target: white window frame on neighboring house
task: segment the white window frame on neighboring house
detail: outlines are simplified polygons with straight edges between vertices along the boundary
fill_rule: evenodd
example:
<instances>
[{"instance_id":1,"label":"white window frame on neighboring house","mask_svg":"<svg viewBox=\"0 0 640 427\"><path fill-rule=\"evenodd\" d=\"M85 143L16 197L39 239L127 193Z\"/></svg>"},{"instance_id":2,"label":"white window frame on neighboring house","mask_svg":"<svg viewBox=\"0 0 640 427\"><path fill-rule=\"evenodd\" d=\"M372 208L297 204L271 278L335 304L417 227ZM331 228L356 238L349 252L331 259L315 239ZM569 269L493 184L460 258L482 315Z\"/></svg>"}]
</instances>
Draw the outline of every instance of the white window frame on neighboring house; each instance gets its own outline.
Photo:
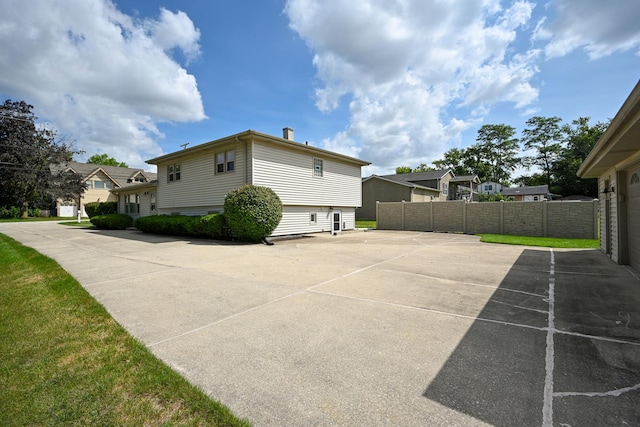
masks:
<instances>
[{"instance_id":1,"label":"white window frame on neighboring house","mask_svg":"<svg viewBox=\"0 0 640 427\"><path fill-rule=\"evenodd\" d=\"M317 224L317 213L310 213L310 219L309 223L312 224Z\"/></svg>"}]
</instances>

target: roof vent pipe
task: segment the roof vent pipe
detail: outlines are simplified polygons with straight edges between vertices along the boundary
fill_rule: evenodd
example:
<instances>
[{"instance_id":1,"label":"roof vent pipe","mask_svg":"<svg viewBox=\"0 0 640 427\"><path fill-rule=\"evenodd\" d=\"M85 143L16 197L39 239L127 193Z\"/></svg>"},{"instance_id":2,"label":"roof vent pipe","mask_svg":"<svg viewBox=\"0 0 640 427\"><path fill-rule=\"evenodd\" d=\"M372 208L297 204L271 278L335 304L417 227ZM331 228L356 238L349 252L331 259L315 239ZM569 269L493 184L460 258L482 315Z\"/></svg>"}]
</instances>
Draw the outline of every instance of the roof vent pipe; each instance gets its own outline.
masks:
<instances>
[{"instance_id":1,"label":"roof vent pipe","mask_svg":"<svg viewBox=\"0 0 640 427\"><path fill-rule=\"evenodd\" d=\"M285 127L284 129L283 127L283 138L289 140L293 141L294 139L294 129L293 129L289 127Z\"/></svg>"}]
</instances>

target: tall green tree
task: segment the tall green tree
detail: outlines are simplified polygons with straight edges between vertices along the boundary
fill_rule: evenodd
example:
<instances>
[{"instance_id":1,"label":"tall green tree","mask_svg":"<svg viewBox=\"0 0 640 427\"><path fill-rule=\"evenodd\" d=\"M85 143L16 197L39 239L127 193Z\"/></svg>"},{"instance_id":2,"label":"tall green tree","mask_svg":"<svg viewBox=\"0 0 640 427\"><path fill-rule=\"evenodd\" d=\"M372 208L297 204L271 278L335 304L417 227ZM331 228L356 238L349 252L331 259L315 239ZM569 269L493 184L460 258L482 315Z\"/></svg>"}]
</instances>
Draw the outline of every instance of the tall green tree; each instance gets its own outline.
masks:
<instances>
[{"instance_id":1,"label":"tall green tree","mask_svg":"<svg viewBox=\"0 0 640 427\"><path fill-rule=\"evenodd\" d=\"M51 130L39 128L34 124L37 118L32 111L33 107L23 101L6 100L0 109L0 205L20 206L22 218L28 216L28 209L34 201L43 199L47 195L51 197L64 199L77 198L84 188L81 179L77 174L65 171L64 165L77 153L66 143L56 140L56 133Z\"/></svg>"},{"instance_id":2,"label":"tall green tree","mask_svg":"<svg viewBox=\"0 0 640 427\"><path fill-rule=\"evenodd\" d=\"M489 159L490 159L489 155L486 151L486 147L478 143L468 147L464 152L463 159L463 164L466 170L466 174L477 175L482 182L487 181L492 179L492 166Z\"/></svg>"},{"instance_id":3,"label":"tall green tree","mask_svg":"<svg viewBox=\"0 0 640 427\"><path fill-rule=\"evenodd\" d=\"M435 169L423 163L420 164L420 165L412 170L412 172L425 172L434 170Z\"/></svg>"},{"instance_id":4,"label":"tall green tree","mask_svg":"<svg viewBox=\"0 0 640 427\"><path fill-rule=\"evenodd\" d=\"M411 173L412 171L411 167L407 166L398 166L400 167L396 167L396 174L402 174Z\"/></svg>"},{"instance_id":5,"label":"tall green tree","mask_svg":"<svg viewBox=\"0 0 640 427\"><path fill-rule=\"evenodd\" d=\"M552 166L552 173L555 178L555 185L551 188L554 193L565 195L580 195L589 196L594 198L598 196L597 179L583 179L577 176L577 171L584 160L605 131L608 126L609 122L599 122L592 126L589 123L590 119L587 117L581 117L563 126L562 131L564 135L565 145L558 158Z\"/></svg>"},{"instance_id":6,"label":"tall green tree","mask_svg":"<svg viewBox=\"0 0 640 427\"><path fill-rule=\"evenodd\" d=\"M534 116L527 120L526 124L528 127L522 131L522 142L525 149L530 150L535 150L535 154L526 158L526 166L538 166L546 178L546 184L551 188L553 181L553 165L561 154L563 147L563 133L560 123L562 119L558 117L550 117Z\"/></svg>"},{"instance_id":7,"label":"tall green tree","mask_svg":"<svg viewBox=\"0 0 640 427\"><path fill-rule=\"evenodd\" d=\"M511 174L522 161L518 156L519 150L519 143L518 139L514 138L516 131L512 126L501 124L486 124L479 129L476 140L479 145L479 149L484 157L484 161L490 165L489 178L494 181L505 185L509 184Z\"/></svg>"},{"instance_id":8,"label":"tall green tree","mask_svg":"<svg viewBox=\"0 0 640 427\"><path fill-rule=\"evenodd\" d=\"M451 169L455 175L465 175L469 174L467 168L464 163L465 149L452 148L445 152L443 159L433 161L433 165L438 169Z\"/></svg>"},{"instance_id":9,"label":"tall green tree","mask_svg":"<svg viewBox=\"0 0 640 427\"><path fill-rule=\"evenodd\" d=\"M114 158L105 153L101 154L95 154L90 157L89 158L86 163L91 164L103 165L110 166L123 167L127 168L129 166L124 162L119 162Z\"/></svg>"}]
</instances>

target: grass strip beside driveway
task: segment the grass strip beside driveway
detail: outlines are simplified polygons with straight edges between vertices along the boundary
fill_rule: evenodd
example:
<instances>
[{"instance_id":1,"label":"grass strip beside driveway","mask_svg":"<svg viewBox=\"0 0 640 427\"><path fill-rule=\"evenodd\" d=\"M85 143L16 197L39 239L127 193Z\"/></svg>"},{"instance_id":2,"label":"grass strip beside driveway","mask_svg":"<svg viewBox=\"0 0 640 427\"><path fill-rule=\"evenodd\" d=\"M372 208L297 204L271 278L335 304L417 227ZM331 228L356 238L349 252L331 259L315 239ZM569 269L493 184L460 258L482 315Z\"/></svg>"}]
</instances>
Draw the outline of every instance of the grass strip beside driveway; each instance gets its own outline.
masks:
<instances>
[{"instance_id":1,"label":"grass strip beside driveway","mask_svg":"<svg viewBox=\"0 0 640 427\"><path fill-rule=\"evenodd\" d=\"M80 285L53 260L0 233L0 426L46 425L196 425L249 426L248 422L238 419L225 407L188 382L149 352L143 345L127 333Z\"/></svg>"},{"instance_id":2,"label":"grass strip beside driveway","mask_svg":"<svg viewBox=\"0 0 640 427\"><path fill-rule=\"evenodd\" d=\"M573 239L563 238L541 237L520 236L491 234L478 234L481 238L480 242L489 243L493 243L517 245L557 248L593 249L599 248L600 244L598 239Z\"/></svg>"}]
</instances>

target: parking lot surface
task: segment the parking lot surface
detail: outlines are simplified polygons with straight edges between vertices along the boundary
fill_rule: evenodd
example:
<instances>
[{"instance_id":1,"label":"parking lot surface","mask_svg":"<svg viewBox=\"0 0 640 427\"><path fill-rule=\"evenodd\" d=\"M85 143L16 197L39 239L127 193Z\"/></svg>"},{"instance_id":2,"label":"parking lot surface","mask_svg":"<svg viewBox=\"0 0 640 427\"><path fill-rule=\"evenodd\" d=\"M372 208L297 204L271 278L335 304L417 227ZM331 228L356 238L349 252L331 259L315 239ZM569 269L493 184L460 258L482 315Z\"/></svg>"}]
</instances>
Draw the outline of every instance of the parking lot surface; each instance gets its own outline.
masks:
<instances>
[{"instance_id":1,"label":"parking lot surface","mask_svg":"<svg viewBox=\"0 0 640 427\"><path fill-rule=\"evenodd\" d=\"M521 426L638 425L640 418L640 281L635 270L614 264L598 250L568 250L485 244L472 235L387 231L347 232L334 236L323 234L276 241L272 246L148 235L135 231L105 231L68 227L53 223L3 223L0 231L58 261L128 330L168 364L239 415L259 426L331 426L517 425Z\"/></svg>"}]
</instances>

